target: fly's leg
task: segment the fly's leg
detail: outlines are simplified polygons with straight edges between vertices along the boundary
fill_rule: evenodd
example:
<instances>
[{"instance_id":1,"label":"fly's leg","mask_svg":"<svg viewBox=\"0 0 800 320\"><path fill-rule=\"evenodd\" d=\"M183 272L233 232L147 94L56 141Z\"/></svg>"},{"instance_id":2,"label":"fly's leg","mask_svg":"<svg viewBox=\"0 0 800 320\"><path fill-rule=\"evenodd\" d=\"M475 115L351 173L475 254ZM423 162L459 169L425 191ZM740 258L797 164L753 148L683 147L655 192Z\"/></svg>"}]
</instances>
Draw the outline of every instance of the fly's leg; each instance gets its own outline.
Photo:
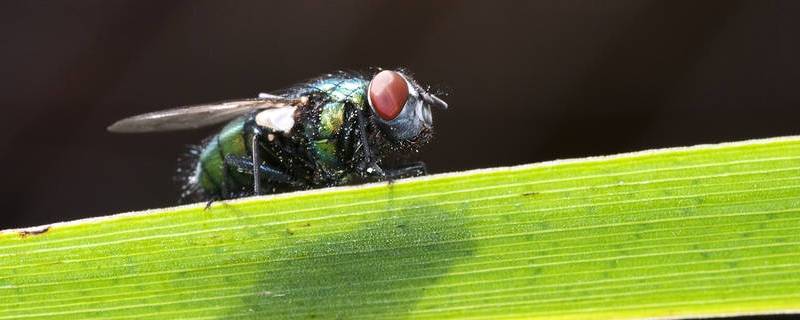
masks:
<instances>
[{"instance_id":1,"label":"fly's leg","mask_svg":"<svg viewBox=\"0 0 800 320\"><path fill-rule=\"evenodd\" d=\"M253 177L254 181L253 183L254 189L254 195L261 195L261 185L259 165L261 164L259 148L258 147L258 135L254 134L251 139L252 166Z\"/></svg>"},{"instance_id":2,"label":"fly's leg","mask_svg":"<svg viewBox=\"0 0 800 320\"><path fill-rule=\"evenodd\" d=\"M204 211L208 211L212 205L213 204L216 202L223 201L225 198L221 195L212 195L205 200L207 200L204 209Z\"/></svg>"},{"instance_id":3,"label":"fly's leg","mask_svg":"<svg viewBox=\"0 0 800 320\"><path fill-rule=\"evenodd\" d=\"M255 165L253 161L246 157L241 157L230 154L225 157L225 162L229 165L235 168L241 172L252 174L259 177L263 175L263 178L269 182L287 184L294 186L298 186L302 184L292 177L292 176L266 164Z\"/></svg>"},{"instance_id":4,"label":"fly's leg","mask_svg":"<svg viewBox=\"0 0 800 320\"><path fill-rule=\"evenodd\" d=\"M206 202L205 208L204 206L204 211L208 211L213 203L219 200L215 198L213 198L209 200Z\"/></svg>"},{"instance_id":5,"label":"fly's leg","mask_svg":"<svg viewBox=\"0 0 800 320\"><path fill-rule=\"evenodd\" d=\"M426 165L422 162L416 162L397 168L389 169L385 171L385 175L388 180L391 181L396 179L426 175L427 171Z\"/></svg>"},{"instance_id":6,"label":"fly's leg","mask_svg":"<svg viewBox=\"0 0 800 320\"><path fill-rule=\"evenodd\" d=\"M358 112L358 132L360 143L364 150L364 157L363 162L359 169L367 173L368 176L385 175L384 171L377 165L377 160L373 158L373 153L369 145L368 138L366 130L366 119L362 112Z\"/></svg>"}]
</instances>

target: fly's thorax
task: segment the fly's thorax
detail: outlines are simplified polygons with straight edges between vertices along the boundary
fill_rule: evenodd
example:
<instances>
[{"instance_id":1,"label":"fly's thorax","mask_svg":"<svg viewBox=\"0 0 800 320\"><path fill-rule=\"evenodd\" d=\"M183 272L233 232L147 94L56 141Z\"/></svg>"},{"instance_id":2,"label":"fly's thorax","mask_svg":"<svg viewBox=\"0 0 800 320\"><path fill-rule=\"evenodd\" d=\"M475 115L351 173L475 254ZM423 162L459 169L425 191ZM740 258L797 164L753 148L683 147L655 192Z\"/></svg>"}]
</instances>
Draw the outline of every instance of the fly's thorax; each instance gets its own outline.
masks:
<instances>
[{"instance_id":1,"label":"fly's thorax","mask_svg":"<svg viewBox=\"0 0 800 320\"><path fill-rule=\"evenodd\" d=\"M366 102L366 89L368 85L368 81L360 76L353 74L341 73L321 78L310 83L309 86L310 91L315 92L319 97L327 102L348 102L357 105L364 105Z\"/></svg>"},{"instance_id":2,"label":"fly's thorax","mask_svg":"<svg viewBox=\"0 0 800 320\"><path fill-rule=\"evenodd\" d=\"M347 109L353 107L349 104L342 101L319 100L322 101L299 115L300 120L303 124L303 133L310 154L316 159L313 159L320 169L331 175L336 175L343 170L342 151L340 147L340 140L344 130L343 129L347 121L346 117Z\"/></svg>"},{"instance_id":3,"label":"fly's thorax","mask_svg":"<svg viewBox=\"0 0 800 320\"><path fill-rule=\"evenodd\" d=\"M317 137L320 139L335 139L342 129L345 122L345 111L347 105L346 102L340 101L331 101L323 104L320 109L318 120Z\"/></svg>"},{"instance_id":4,"label":"fly's thorax","mask_svg":"<svg viewBox=\"0 0 800 320\"><path fill-rule=\"evenodd\" d=\"M321 170L334 176L339 176L344 172L349 156L346 146L342 143L345 127L353 125L353 119L348 119L348 114L352 111L360 112L366 109L366 89L367 83L363 78L345 74L341 74L319 79L311 83L311 107L301 114L304 125L304 133L309 142L309 148Z\"/></svg>"},{"instance_id":5,"label":"fly's thorax","mask_svg":"<svg viewBox=\"0 0 800 320\"><path fill-rule=\"evenodd\" d=\"M311 108L306 110L304 121L308 136L314 139L335 139L346 124L347 109L352 108L359 110L365 110L367 101L366 90L368 82L360 76L344 73L336 73L312 82L309 86L309 92Z\"/></svg>"}]
</instances>

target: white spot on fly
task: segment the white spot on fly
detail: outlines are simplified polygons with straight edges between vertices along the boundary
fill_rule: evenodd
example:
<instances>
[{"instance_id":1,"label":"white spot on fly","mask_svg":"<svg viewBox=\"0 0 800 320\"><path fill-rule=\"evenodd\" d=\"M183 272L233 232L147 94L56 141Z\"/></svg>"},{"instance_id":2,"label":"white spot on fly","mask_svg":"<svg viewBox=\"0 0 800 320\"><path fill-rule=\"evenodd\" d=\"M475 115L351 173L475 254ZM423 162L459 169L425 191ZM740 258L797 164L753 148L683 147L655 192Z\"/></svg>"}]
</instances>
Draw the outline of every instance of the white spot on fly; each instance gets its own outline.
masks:
<instances>
[{"instance_id":1,"label":"white spot on fly","mask_svg":"<svg viewBox=\"0 0 800 320\"><path fill-rule=\"evenodd\" d=\"M271 142L275 140L275 135L270 133L271 134L267 134L267 138L269 142Z\"/></svg>"},{"instance_id":2,"label":"white spot on fly","mask_svg":"<svg viewBox=\"0 0 800 320\"><path fill-rule=\"evenodd\" d=\"M291 106L293 107L286 107L267 109L258 113L255 119L256 124L262 127L270 129L275 132L289 133L292 129L295 123L294 117L297 107Z\"/></svg>"},{"instance_id":3,"label":"white spot on fly","mask_svg":"<svg viewBox=\"0 0 800 320\"><path fill-rule=\"evenodd\" d=\"M373 173L374 171L375 170L371 167L370 167L366 169L367 173Z\"/></svg>"}]
</instances>

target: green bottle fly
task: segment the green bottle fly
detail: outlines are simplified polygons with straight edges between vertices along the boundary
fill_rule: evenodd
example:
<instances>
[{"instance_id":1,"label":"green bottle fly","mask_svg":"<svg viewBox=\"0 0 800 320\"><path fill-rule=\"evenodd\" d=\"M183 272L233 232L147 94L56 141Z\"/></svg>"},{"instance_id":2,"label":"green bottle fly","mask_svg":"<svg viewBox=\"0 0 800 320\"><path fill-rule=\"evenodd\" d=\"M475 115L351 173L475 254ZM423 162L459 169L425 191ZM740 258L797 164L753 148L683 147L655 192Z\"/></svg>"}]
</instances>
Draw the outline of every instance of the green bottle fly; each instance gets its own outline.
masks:
<instances>
[{"instance_id":1,"label":"green bottle fly","mask_svg":"<svg viewBox=\"0 0 800 320\"><path fill-rule=\"evenodd\" d=\"M217 134L211 137L199 148L193 151L194 159L189 167L180 170L184 190L182 198L196 200L228 199L256 194L266 194L339 185L363 181L373 181L425 174L425 165L419 162L390 166L387 160L397 154L415 150L427 142L432 134L431 107L447 108L446 103L420 86L403 71L379 70L373 74L339 72L320 77L279 92L259 95L256 99L235 100L154 112L124 119L108 127L111 132L145 132L190 129L228 122Z\"/></svg>"}]
</instances>

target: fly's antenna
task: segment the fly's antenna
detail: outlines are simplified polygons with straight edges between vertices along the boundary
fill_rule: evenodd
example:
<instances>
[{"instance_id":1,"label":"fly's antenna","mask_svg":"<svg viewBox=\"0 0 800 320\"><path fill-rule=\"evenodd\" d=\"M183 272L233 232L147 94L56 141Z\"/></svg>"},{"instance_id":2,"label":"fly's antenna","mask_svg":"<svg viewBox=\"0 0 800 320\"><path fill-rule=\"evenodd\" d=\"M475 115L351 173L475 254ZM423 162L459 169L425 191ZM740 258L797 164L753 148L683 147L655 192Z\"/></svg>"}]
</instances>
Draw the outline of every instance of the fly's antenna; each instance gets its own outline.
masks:
<instances>
[{"instance_id":1,"label":"fly's antenna","mask_svg":"<svg viewBox=\"0 0 800 320\"><path fill-rule=\"evenodd\" d=\"M435 106L443 110L445 110L448 108L448 104L446 102L432 94L424 93L422 93L421 96L423 101L430 105Z\"/></svg>"}]
</instances>

